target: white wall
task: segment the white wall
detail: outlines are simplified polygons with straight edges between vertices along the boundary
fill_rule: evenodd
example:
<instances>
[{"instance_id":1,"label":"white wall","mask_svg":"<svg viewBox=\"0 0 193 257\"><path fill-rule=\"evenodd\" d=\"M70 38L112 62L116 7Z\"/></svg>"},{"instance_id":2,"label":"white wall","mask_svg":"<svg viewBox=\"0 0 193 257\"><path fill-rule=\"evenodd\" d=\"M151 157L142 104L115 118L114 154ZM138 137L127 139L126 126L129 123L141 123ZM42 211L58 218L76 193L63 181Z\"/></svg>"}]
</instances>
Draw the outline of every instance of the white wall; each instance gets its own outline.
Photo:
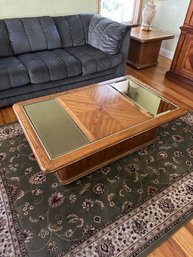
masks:
<instances>
[{"instance_id":1,"label":"white wall","mask_svg":"<svg viewBox=\"0 0 193 257\"><path fill-rule=\"evenodd\" d=\"M35 16L42 16L46 15L55 16L70 14L85 13L97 13L98 11L98 0L0 0L0 18L26 17Z\"/></svg>"}]
</instances>

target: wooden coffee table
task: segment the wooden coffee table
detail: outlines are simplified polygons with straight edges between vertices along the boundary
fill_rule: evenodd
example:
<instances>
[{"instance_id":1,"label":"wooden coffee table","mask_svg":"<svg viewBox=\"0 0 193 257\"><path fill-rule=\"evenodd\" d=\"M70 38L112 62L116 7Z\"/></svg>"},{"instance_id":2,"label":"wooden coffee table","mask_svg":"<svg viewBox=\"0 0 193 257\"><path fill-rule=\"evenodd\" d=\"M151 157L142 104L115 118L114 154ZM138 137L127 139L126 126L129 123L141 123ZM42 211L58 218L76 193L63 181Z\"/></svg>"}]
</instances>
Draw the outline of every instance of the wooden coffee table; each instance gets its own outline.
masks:
<instances>
[{"instance_id":1,"label":"wooden coffee table","mask_svg":"<svg viewBox=\"0 0 193 257\"><path fill-rule=\"evenodd\" d=\"M155 140L155 133L156 127L186 113L186 110L178 107L169 101L161 97L155 92L151 91L148 86L129 76L124 77L101 83L48 96L46 96L14 104L13 108L26 136L38 163L42 171L47 173L56 172L60 181L66 184L71 182L115 160L120 158L137 149L151 143Z\"/></svg>"}]
</instances>

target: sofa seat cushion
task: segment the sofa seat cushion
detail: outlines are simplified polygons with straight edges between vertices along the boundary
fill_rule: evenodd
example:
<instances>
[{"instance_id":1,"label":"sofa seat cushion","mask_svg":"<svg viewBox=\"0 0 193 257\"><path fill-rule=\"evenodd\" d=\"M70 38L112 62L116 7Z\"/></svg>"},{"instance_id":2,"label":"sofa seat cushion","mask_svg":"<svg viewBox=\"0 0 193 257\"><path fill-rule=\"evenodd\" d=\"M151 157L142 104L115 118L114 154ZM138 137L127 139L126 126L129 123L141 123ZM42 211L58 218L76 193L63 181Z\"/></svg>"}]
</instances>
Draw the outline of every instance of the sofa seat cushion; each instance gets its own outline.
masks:
<instances>
[{"instance_id":1,"label":"sofa seat cushion","mask_svg":"<svg viewBox=\"0 0 193 257\"><path fill-rule=\"evenodd\" d=\"M11 57L13 56L9 57L0 58L0 91L8 89L25 85L29 83L30 82L27 69L25 67L16 57Z\"/></svg>"},{"instance_id":2,"label":"sofa seat cushion","mask_svg":"<svg viewBox=\"0 0 193 257\"><path fill-rule=\"evenodd\" d=\"M82 45L84 46L69 47L64 49L70 53L79 60L82 64L82 72L84 75L89 74L96 72L98 72L112 68L117 66L121 63L122 59L122 55L120 53L115 55L113 55L107 54L96 48L89 45Z\"/></svg>"},{"instance_id":3,"label":"sofa seat cushion","mask_svg":"<svg viewBox=\"0 0 193 257\"><path fill-rule=\"evenodd\" d=\"M64 78L76 76L81 74L81 62L79 61L69 53L62 49L54 49L56 50L47 51L43 51L34 53L22 54L18 56L18 59L24 64L28 71L31 83L35 84L38 83L42 83L46 82L59 80Z\"/></svg>"}]
</instances>

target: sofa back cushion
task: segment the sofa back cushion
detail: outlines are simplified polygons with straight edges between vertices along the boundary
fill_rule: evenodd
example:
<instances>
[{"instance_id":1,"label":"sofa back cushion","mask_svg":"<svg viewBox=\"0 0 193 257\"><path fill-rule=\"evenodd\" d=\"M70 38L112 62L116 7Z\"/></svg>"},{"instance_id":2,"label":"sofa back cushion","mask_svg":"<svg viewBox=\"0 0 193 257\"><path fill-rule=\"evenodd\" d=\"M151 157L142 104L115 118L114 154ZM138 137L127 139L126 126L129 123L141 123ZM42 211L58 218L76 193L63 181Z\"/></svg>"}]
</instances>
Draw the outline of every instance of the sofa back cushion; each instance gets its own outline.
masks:
<instances>
[{"instance_id":1,"label":"sofa back cushion","mask_svg":"<svg viewBox=\"0 0 193 257\"><path fill-rule=\"evenodd\" d=\"M124 36L129 28L128 27L128 26L122 24L103 17L99 15L94 15L91 20L89 25L88 40L88 44L89 44L108 54L115 54L119 53L119 52Z\"/></svg>"},{"instance_id":2,"label":"sofa back cushion","mask_svg":"<svg viewBox=\"0 0 193 257\"><path fill-rule=\"evenodd\" d=\"M63 47L67 47L83 45L88 43L88 32L90 21L93 16L92 14L81 14L79 15L72 15L68 16L56 17L54 19L61 38L62 44Z\"/></svg>"},{"instance_id":3,"label":"sofa back cushion","mask_svg":"<svg viewBox=\"0 0 193 257\"><path fill-rule=\"evenodd\" d=\"M9 35L9 36L14 54L18 54L37 51L44 50L48 50L58 48L62 47L61 46L60 36L59 35L53 19L52 17L35 17L31 18L23 18L5 19L5 21Z\"/></svg>"},{"instance_id":4,"label":"sofa back cushion","mask_svg":"<svg viewBox=\"0 0 193 257\"><path fill-rule=\"evenodd\" d=\"M13 54L10 43L8 34L5 24L6 23L2 20L0 20L0 57L10 56L13 55Z\"/></svg>"}]
</instances>

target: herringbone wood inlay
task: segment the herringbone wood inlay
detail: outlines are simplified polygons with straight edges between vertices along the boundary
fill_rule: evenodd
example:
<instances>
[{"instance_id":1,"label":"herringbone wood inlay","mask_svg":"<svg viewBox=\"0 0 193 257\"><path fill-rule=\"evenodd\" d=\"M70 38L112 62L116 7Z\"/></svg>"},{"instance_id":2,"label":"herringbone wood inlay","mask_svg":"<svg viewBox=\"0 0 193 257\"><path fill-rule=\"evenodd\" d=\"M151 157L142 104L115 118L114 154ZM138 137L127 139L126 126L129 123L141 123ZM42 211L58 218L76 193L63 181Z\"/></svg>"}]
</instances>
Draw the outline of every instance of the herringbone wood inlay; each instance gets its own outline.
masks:
<instances>
[{"instance_id":1,"label":"herringbone wood inlay","mask_svg":"<svg viewBox=\"0 0 193 257\"><path fill-rule=\"evenodd\" d=\"M63 106L66 110L66 111L71 113L71 117L74 119L78 126L82 128L87 136L92 140L97 140L113 134L120 131L140 123L147 120L151 118L151 117L135 106L126 98L109 85L105 85L103 86L98 86L94 88L89 88L80 91L76 91L73 93L60 96L58 99Z\"/></svg>"}]
</instances>

